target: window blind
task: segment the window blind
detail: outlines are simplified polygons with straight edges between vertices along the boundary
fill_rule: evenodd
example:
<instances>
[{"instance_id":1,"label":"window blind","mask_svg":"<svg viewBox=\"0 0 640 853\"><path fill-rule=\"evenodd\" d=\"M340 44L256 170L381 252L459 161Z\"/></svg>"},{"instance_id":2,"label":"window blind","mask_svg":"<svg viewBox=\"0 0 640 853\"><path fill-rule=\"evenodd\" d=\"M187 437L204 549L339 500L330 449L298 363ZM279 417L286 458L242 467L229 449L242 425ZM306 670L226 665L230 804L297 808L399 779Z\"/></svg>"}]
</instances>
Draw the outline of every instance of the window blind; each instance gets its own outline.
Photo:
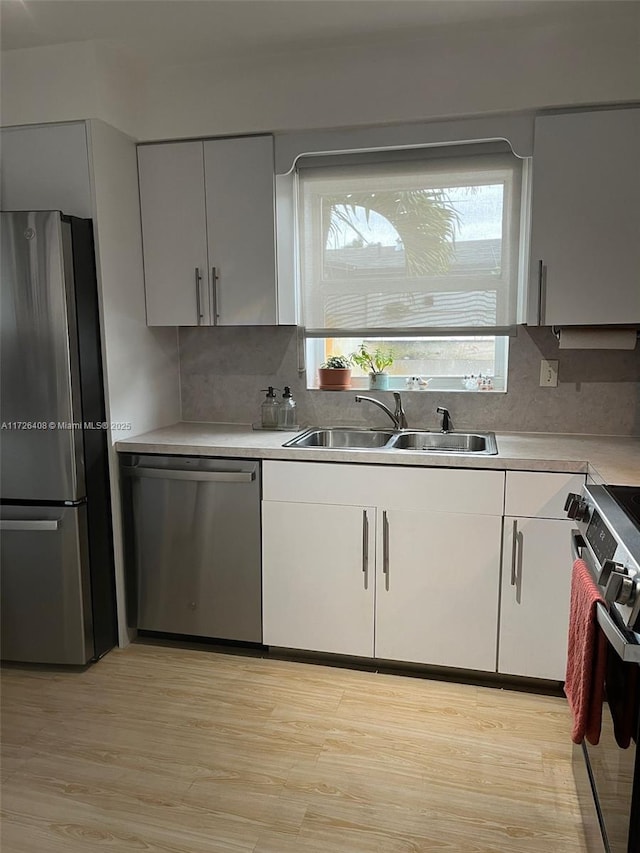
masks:
<instances>
[{"instance_id":1,"label":"window blind","mask_svg":"<svg viewBox=\"0 0 640 853\"><path fill-rule=\"evenodd\" d=\"M506 334L515 326L518 288L518 248L520 239L521 161L511 153L496 151L493 145L483 154L481 145L455 147L453 155L436 149L433 156L411 154L406 158L395 152L389 158L341 158L334 167L329 157L308 167L302 159L298 165L298 218L300 293L303 324L308 337L357 337L373 332L387 336L413 334Z\"/></svg>"}]
</instances>

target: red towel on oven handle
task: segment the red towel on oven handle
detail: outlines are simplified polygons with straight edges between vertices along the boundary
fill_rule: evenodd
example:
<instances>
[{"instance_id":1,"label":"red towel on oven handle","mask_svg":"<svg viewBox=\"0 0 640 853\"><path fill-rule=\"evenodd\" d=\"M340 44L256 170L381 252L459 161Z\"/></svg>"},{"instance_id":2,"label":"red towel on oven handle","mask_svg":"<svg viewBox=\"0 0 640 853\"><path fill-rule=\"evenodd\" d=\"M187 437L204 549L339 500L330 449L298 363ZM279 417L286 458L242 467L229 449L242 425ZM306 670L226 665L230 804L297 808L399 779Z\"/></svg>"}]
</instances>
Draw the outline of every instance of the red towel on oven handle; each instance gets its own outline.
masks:
<instances>
[{"instance_id":1,"label":"red towel on oven handle","mask_svg":"<svg viewBox=\"0 0 640 853\"><path fill-rule=\"evenodd\" d=\"M600 737L607 655L607 640L597 624L597 603L605 603L584 561L578 558L573 565L571 592L566 679L564 688L573 717L572 741L579 744L586 738L591 744L596 745Z\"/></svg>"}]
</instances>

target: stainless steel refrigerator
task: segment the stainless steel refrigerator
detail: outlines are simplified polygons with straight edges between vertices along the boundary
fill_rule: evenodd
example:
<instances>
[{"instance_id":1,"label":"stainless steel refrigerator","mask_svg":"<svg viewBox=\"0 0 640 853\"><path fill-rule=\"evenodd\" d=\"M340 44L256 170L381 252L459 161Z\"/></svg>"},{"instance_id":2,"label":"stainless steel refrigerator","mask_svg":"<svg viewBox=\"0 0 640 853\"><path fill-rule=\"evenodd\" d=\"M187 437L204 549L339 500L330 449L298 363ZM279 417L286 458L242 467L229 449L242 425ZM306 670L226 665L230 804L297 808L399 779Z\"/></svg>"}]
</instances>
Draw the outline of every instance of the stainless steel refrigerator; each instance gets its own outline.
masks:
<instances>
[{"instance_id":1,"label":"stainless steel refrigerator","mask_svg":"<svg viewBox=\"0 0 640 853\"><path fill-rule=\"evenodd\" d=\"M107 444L97 289L91 221L49 212L1 212L0 347L0 590L0 652L3 660L58 664L85 664L101 656L116 644L116 610Z\"/></svg>"}]
</instances>

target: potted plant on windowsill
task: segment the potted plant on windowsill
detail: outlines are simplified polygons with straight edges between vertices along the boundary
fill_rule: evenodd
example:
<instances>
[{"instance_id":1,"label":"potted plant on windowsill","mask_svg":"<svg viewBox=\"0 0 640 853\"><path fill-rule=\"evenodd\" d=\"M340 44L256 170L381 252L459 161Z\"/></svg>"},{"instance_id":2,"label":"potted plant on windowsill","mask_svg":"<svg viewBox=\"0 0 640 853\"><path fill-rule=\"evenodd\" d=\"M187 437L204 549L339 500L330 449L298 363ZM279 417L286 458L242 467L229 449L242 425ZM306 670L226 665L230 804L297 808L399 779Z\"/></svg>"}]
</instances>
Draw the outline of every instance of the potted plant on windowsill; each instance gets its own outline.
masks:
<instances>
[{"instance_id":1,"label":"potted plant on windowsill","mask_svg":"<svg viewBox=\"0 0 640 853\"><path fill-rule=\"evenodd\" d=\"M389 375L385 372L385 368L389 367L393 364L394 358L391 350L384 350L377 347L372 353L365 344L361 344L359 350L351 355L351 360L363 370L369 374L369 386L370 390L387 390L389 386Z\"/></svg>"},{"instance_id":2,"label":"potted plant on windowsill","mask_svg":"<svg viewBox=\"0 0 640 853\"><path fill-rule=\"evenodd\" d=\"M349 389L351 385L351 358L348 356L330 356L318 370L319 390L332 390L336 391Z\"/></svg>"}]
</instances>

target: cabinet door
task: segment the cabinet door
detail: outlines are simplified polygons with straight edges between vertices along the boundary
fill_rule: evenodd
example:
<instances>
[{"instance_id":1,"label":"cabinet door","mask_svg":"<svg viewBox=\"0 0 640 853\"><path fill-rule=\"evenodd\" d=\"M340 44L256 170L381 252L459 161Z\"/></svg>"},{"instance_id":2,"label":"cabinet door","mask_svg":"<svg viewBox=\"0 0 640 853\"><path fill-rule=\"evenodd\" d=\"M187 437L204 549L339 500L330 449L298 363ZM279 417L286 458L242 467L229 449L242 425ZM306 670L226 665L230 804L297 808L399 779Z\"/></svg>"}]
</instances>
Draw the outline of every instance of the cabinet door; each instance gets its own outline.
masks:
<instances>
[{"instance_id":1,"label":"cabinet door","mask_svg":"<svg viewBox=\"0 0 640 853\"><path fill-rule=\"evenodd\" d=\"M502 517L429 512L389 511L378 510L376 625L375 657L445 666L495 672Z\"/></svg>"},{"instance_id":2,"label":"cabinet door","mask_svg":"<svg viewBox=\"0 0 640 853\"><path fill-rule=\"evenodd\" d=\"M640 108L544 116L536 119L533 165L533 178L529 323L535 325L631 324L640 322L640 205L640 170L637 163L640 146ZM536 304L539 289L543 304Z\"/></svg>"},{"instance_id":3,"label":"cabinet door","mask_svg":"<svg viewBox=\"0 0 640 853\"><path fill-rule=\"evenodd\" d=\"M207 256L203 153L202 141L139 146L138 151L138 162L144 261L147 326L185 326L206 325L210 324L208 263Z\"/></svg>"},{"instance_id":4,"label":"cabinet door","mask_svg":"<svg viewBox=\"0 0 640 853\"><path fill-rule=\"evenodd\" d=\"M368 657L373 657L375 510L365 508L263 501L263 639L268 645Z\"/></svg>"},{"instance_id":5,"label":"cabinet door","mask_svg":"<svg viewBox=\"0 0 640 853\"><path fill-rule=\"evenodd\" d=\"M506 517L505 522L504 537L498 668L500 673L558 680L565 679L570 590L571 558L570 534L572 522L564 520L517 518Z\"/></svg>"},{"instance_id":6,"label":"cabinet door","mask_svg":"<svg viewBox=\"0 0 640 853\"><path fill-rule=\"evenodd\" d=\"M204 146L206 201L211 293L217 325L275 325L277 321L276 306L276 280L273 139L270 135L205 141Z\"/></svg>"}]
</instances>

